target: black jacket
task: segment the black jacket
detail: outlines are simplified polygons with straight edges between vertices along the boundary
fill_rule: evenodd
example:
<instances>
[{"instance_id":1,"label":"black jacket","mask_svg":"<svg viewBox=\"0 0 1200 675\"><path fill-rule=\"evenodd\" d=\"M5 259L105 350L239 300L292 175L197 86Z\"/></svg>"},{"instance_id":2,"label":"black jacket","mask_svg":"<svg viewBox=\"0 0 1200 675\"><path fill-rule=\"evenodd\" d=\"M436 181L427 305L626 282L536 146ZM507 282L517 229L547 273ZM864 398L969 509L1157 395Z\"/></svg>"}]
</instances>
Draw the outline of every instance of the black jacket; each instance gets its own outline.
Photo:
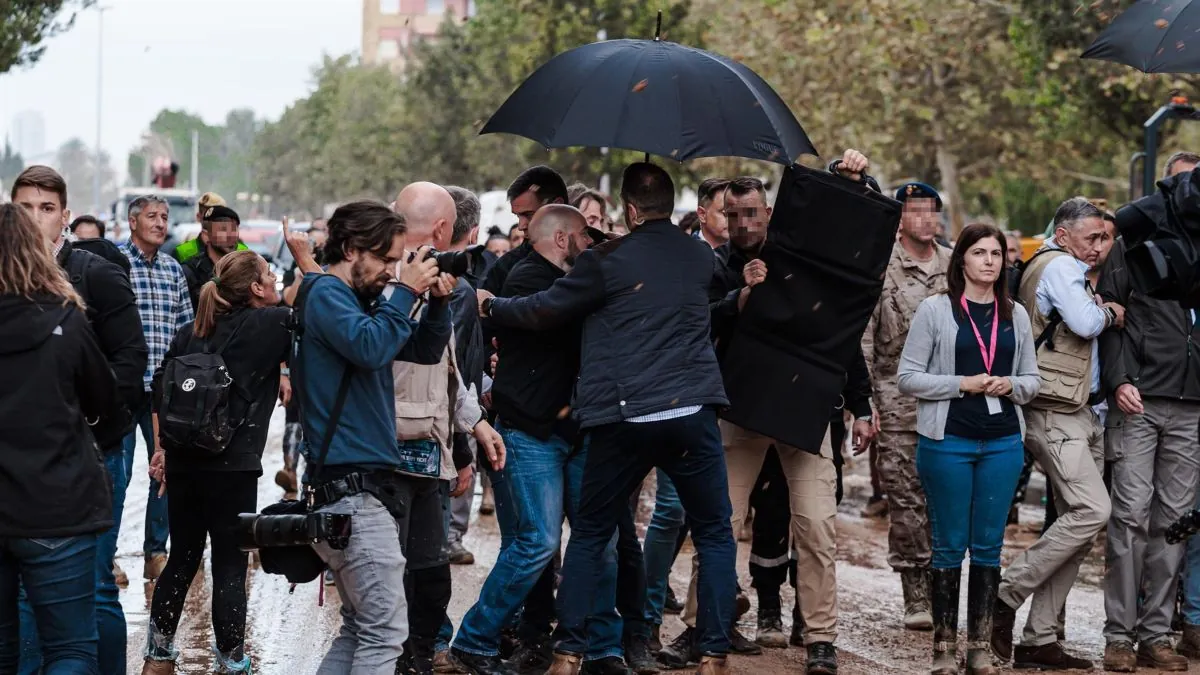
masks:
<instances>
[{"instance_id":1,"label":"black jacket","mask_svg":"<svg viewBox=\"0 0 1200 675\"><path fill-rule=\"evenodd\" d=\"M490 314L497 325L542 330L558 328L583 319L581 371L574 398L574 415L584 429L653 413L696 405L724 406L728 404L710 337L708 289L713 273L713 252L706 244L689 236L667 219L648 221L627 235L583 252L570 272L545 291L523 298L496 298Z\"/></svg>"},{"instance_id":2,"label":"black jacket","mask_svg":"<svg viewBox=\"0 0 1200 675\"><path fill-rule=\"evenodd\" d=\"M516 265L533 251L530 241L526 239L521 245L509 251L494 262L488 269L481 288L497 296L502 292L506 280L510 272Z\"/></svg>"},{"instance_id":3,"label":"black jacket","mask_svg":"<svg viewBox=\"0 0 1200 675\"><path fill-rule=\"evenodd\" d=\"M493 408L504 425L545 440L555 433L572 442L579 428L568 416L572 392L579 374L581 324L573 322L553 330L539 331L498 327L496 333L499 346L499 359L492 391ZM501 297L526 297L548 289L566 273L535 251L512 269L505 283Z\"/></svg>"},{"instance_id":4,"label":"black jacket","mask_svg":"<svg viewBox=\"0 0 1200 675\"><path fill-rule=\"evenodd\" d=\"M181 265L188 283L189 292L194 312L198 307L200 291L204 284L211 280L215 272L215 265L208 254L207 248L201 243L201 251Z\"/></svg>"},{"instance_id":5,"label":"black jacket","mask_svg":"<svg viewBox=\"0 0 1200 675\"><path fill-rule=\"evenodd\" d=\"M73 286L83 299L86 307L86 314L101 350L116 377L121 401L132 411L141 407L145 399L143 379L148 356L146 340L128 272L95 254L75 248L70 241L65 241L56 260L66 272ZM126 426L93 428L102 449L114 448L132 428L132 421Z\"/></svg>"},{"instance_id":6,"label":"black jacket","mask_svg":"<svg viewBox=\"0 0 1200 675\"><path fill-rule=\"evenodd\" d=\"M186 326L178 332L153 378L153 409L156 413L162 398L162 377L165 363L173 357L203 352L206 346L214 351L220 350L234 384L229 409L236 419L244 419L222 454L213 457L167 454L168 474L201 471L242 471L262 474L261 457L265 446L270 420L279 390L280 364L288 360L291 343L291 309L274 307L261 309L239 308L228 314L218 315L214 332L208 339L196 338L193 324Z\"/></svg>"},{"instance_id":7,"label":"black jacket","mask_svg":"<svg viewBox=\"0 0 1200 675\"><path fill-rule=\"evenodd\" d=\"M42 538L74 536L106 530L113 525L111 483L88 421L127 420L129 416L118 395L117 381L82 311L72 306L63 306L60 298L40 297L33 301L20 296L0 295L0 371L5 385L0 388L0 537Z\"/></svg>"}]
</instances>

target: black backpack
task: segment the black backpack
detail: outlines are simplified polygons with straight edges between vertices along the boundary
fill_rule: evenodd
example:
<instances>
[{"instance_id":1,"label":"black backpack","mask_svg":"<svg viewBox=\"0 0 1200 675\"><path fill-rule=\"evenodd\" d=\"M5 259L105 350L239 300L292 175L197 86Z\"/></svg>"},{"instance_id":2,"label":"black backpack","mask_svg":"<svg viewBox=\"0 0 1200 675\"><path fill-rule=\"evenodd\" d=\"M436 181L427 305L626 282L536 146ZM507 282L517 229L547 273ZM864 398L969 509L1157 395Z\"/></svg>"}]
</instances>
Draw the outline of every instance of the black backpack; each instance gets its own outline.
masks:
<instances>
[{"instance_id":1,"label":"black backpack","mask_svg":"<svg viewBox=\"0 0 1200 675\"><path fill-rule=\"evenodd\" d=\"M222 454L245 418L235 418L231 410L232 398L237 390L221 353L241 328L243 319L220 348L213 352L205 340L203 352L174 357L165 363L162 379L162 399L158 412L160 441L165 451L212 457Z\"/></svg>"}]
</instances>

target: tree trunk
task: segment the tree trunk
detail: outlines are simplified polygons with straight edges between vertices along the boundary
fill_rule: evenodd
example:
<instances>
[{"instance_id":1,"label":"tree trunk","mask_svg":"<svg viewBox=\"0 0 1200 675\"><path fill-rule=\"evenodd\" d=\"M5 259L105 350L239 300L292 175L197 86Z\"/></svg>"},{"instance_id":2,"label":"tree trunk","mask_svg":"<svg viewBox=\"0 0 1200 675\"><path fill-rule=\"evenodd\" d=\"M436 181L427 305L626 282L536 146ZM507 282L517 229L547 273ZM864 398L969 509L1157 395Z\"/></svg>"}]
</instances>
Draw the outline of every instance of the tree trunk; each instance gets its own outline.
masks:
<instances>
[{"instance_id":1,"label":"tree trunk","mask_svg":"<svg viewBox=\"0 0 1200 675\"><path fill-rule=\"evenodd\" d=\"M944 124L936 114L931 124L933 130L937 165L941 180L941 194L944 205L948 207L950 215L950 231L947 236L951 241L955 240L964 227L966 215L960 189L959 172L959 158L949 149Z\"/></svg>"}]
</instances>

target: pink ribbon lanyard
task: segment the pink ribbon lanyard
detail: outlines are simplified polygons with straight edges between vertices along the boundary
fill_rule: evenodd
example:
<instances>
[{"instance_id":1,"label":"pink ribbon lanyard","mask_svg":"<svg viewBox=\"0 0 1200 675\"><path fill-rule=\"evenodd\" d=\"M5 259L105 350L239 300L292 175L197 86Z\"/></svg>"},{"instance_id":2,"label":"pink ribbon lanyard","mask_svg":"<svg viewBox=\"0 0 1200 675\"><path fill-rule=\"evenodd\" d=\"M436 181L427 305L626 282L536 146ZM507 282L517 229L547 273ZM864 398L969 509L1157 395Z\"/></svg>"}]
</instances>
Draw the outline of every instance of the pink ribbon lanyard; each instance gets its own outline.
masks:
<instances>
[{"instance_id":1,"label":"pink ribbon lanyard","mask_svg":"<svg viewBox=\"0 0 1200 675\"><path fill-rule=\"evenodd\" d=\"M990 375L994 364L998 331L998 299L994 299L994 309L992 318L990 346L985 346L982 336L970 313L967 300L964 295L960 297L962 307L977 339L986 372Z\"/></svg>"}]
</instances>

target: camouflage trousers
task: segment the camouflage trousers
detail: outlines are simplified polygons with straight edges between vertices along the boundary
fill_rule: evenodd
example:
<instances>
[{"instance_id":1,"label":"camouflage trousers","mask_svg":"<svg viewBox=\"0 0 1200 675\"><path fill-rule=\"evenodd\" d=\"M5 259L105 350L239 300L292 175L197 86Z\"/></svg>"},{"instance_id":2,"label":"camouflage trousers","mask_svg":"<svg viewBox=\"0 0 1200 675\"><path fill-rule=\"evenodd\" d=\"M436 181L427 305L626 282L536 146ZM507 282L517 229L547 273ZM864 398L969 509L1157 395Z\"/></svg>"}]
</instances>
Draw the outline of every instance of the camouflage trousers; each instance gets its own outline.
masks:
<instances>
[{"instance_id":1,"label":"camouflage trousers","mask_svg":"<svg viewBox=\"0 0 1200 675\"><path fill-rule=\"evenodd\" d=\"M877 465L881 484L888 500L890 525L888 564L897 571L931 566L931 528L927 512L926 501L917 470L916 453L918 434L914 432L881 430L877 437Z\"/></svg>"}]
</instances>

